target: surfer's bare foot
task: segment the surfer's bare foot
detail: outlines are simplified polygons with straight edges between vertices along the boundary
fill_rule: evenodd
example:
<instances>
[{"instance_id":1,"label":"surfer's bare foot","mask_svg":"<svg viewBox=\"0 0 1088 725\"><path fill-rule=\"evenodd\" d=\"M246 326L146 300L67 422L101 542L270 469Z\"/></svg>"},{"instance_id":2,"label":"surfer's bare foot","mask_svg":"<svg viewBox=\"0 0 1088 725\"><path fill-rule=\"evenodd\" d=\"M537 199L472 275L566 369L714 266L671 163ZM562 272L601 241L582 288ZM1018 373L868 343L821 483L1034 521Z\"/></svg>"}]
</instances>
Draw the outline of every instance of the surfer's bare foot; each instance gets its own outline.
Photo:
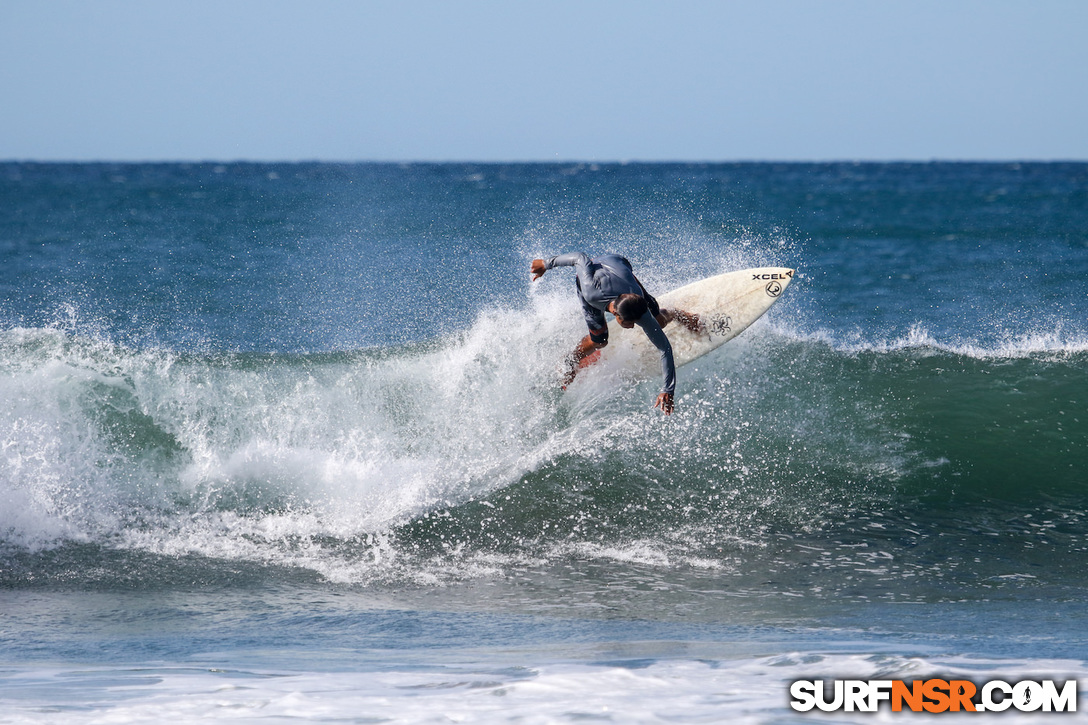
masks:
<instances>
[{"instance_id":1,"label":"surfer's bare foot","mask_svg":"<svg viewBox=\"0 0 1088 725\"><path fill-rule=\"evenodd\" d=\"M574 379L580 368L592 362L596 359L595 353L608 343L599 343L594 341L591 335L586 335L567 358L564 364L564 374L562 386L564 390Z\"/></svg>"}]
</instances>

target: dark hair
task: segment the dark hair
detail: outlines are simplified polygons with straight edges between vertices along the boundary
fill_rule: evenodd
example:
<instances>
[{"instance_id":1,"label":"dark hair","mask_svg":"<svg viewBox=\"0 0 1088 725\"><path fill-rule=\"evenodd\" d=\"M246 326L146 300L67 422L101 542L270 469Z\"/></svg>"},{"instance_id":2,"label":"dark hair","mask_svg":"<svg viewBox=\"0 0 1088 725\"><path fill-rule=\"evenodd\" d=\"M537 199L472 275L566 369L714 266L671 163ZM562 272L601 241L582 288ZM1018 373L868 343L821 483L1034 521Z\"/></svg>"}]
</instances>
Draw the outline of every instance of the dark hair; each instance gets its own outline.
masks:
<instances>
[{"instance_id":1,"label":"dark hair","mask_svg":"<svg viewBox=\"0 0 1088 725\"><path fill-rule=\"evenodd\" d=\"M618 317L625 321L631 322L635 322L640 319L648 310L648 305L645 299L641 296L633 294L624 294L617 297L614 309Z\"/></svg>"}]
</instances>

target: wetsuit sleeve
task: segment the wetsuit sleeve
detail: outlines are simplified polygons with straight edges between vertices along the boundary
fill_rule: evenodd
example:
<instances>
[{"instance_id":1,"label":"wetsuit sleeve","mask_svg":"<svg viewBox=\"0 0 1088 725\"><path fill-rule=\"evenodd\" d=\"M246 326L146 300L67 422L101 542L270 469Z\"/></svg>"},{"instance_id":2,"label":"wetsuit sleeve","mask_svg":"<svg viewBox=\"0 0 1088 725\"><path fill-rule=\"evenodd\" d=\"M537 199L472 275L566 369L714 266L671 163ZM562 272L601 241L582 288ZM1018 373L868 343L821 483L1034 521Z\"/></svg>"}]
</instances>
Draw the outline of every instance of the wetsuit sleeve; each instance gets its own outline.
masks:
<instances>
[{"instance_id":1,"label":"wetsuit sleeve","mask_svg":"<svg viewBox=\"0 0 1088 725\"><path fill-rule=\"evenodd\" d=\"M576 277L576 287L587 325L591 332L596 333L595 342L602 343L607 342L607 334L606 319L603 312L588 303L584 289L594 290L596 286L590 265L591 258L583 252L573 252L556 256L544 261L546 269L552 269L556 267L569 266L575 267Z\"/></svg>"},{"instance_id":2,"label":"wetsuit sleeve","mask_svg":"<svg viewBox=\"0 0 1088 725\"><path fill-rule=\"evenodd\" d=\"M664 380L663 392L674 394L676 380L674 359L671 344L658 323L651 313L647 311L637 323L644 331L654 346L659 350Z\"/></svg>"},{"instance_id":3,"label":"wetsuit sleeve","mask_svg":"<svg viewBox=\"0 0 1088 725\"><path fill-rule=\"evenodd\" d=\"M573 252L555 256L549 259L545 260L545 268L549 270L557 267L568 266L572 266L576 267L576 272L581 278L583 270L588 272L590 261L590 257L582 252Z\"/></svg>"}]
</instances>

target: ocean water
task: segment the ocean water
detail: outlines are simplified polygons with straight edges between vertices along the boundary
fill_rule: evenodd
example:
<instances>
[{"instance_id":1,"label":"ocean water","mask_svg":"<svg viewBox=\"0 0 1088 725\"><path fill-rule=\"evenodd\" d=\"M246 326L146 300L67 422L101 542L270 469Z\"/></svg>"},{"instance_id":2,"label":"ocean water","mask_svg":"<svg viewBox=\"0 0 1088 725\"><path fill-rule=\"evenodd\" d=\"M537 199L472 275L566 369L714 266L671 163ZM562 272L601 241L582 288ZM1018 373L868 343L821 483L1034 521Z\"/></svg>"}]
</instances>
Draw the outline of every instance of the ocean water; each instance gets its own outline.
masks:
<instances>
[{"instance_id":1,"label":"ocean water","mask_svg":"<svg viewBox=\"0 0 1088 725\"><path fill-rule=\"evenodd\" d=\"M767 722L915 720L912 715L802 714L789 708L789 684L797 679L864 678L1068 679L1088 676L1088 164L74 164L0 163L0 723L227 722ZM725 271L769 264L796 267L798 276L772 311L736 340L678 372L677 411L668 419L650 408L659 383L588 374L560 392L561 359L584 332L568 269L529 283L532 258L574 250L624 253L652 292ZM1037 714L1040 722L1072 721L1079 716Z\"/></svg>"}]
</instances>

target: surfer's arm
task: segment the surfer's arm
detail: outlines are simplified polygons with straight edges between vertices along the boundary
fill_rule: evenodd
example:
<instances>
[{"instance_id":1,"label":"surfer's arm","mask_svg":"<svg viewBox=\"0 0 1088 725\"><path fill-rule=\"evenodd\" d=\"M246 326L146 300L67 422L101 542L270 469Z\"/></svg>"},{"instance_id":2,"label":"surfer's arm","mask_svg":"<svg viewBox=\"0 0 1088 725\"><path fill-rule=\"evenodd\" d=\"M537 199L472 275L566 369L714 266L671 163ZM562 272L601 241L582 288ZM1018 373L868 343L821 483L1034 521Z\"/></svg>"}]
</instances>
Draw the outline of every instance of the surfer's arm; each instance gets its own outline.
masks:
<instances>
[{"instance_id":1,"label":"surfer's arm","mask_svg":"<svg viewBox=\"0 0 1088 725\"><path fill-rule=\"evenodd\" d=\"M534 281L544 275L545 272L558 266L574 266L578 268L576 272L580 273L584 270L588 271L588 267L590 259L587 255L581 252L573 252L555 256L548 259L534 259L531 264L532 281Z\"/></svg>"},{"instance_id":2,"label":"surfer's arm","mask_svg":"<svg viewBox=\"0 0 1088 725\"><path fill-rule=\"evenodd\" d=\"M587 311L587 322L591 330L604 325L604 318L602 313L589 304L587 297L601 301L602 297L599 280L594 277L594 268L591 258L583 252L573 252L559 255L546 260L534 260L532 267L534 275L533 280L539 278L545 271L556 267L571 266L575 268L579 297ZM591 320L592 315L598 319Z\"/></svg>"},{"instance_id":3,"label":"surfer's arm","mask_svg":"<svg viewBox=\"0 0 1088 725\"><path fill-rule=\"evenodd\" d=\"M663 389L655 407L661 407L664 411L663 396L667 396L668 402L668 409L671 410L671 402L674 394L676 381L674 357L671 344L655 318L648 311L637 323L643 330L653 345L659 350L664 380Z\"/></svg>"},{"instance_id":4,"label":"surfer's arm","mask_svg":"<svg viewBox=\"0 0 1088 725\"><path fill-rule=\"evenodd\" d=\"M543 261L545 269L549 270L561 266L573 266L577 267L584 266L588 266L590 260L589 256L582 252L573 252L559 255Z\"/></svg>"}]
</instances>

